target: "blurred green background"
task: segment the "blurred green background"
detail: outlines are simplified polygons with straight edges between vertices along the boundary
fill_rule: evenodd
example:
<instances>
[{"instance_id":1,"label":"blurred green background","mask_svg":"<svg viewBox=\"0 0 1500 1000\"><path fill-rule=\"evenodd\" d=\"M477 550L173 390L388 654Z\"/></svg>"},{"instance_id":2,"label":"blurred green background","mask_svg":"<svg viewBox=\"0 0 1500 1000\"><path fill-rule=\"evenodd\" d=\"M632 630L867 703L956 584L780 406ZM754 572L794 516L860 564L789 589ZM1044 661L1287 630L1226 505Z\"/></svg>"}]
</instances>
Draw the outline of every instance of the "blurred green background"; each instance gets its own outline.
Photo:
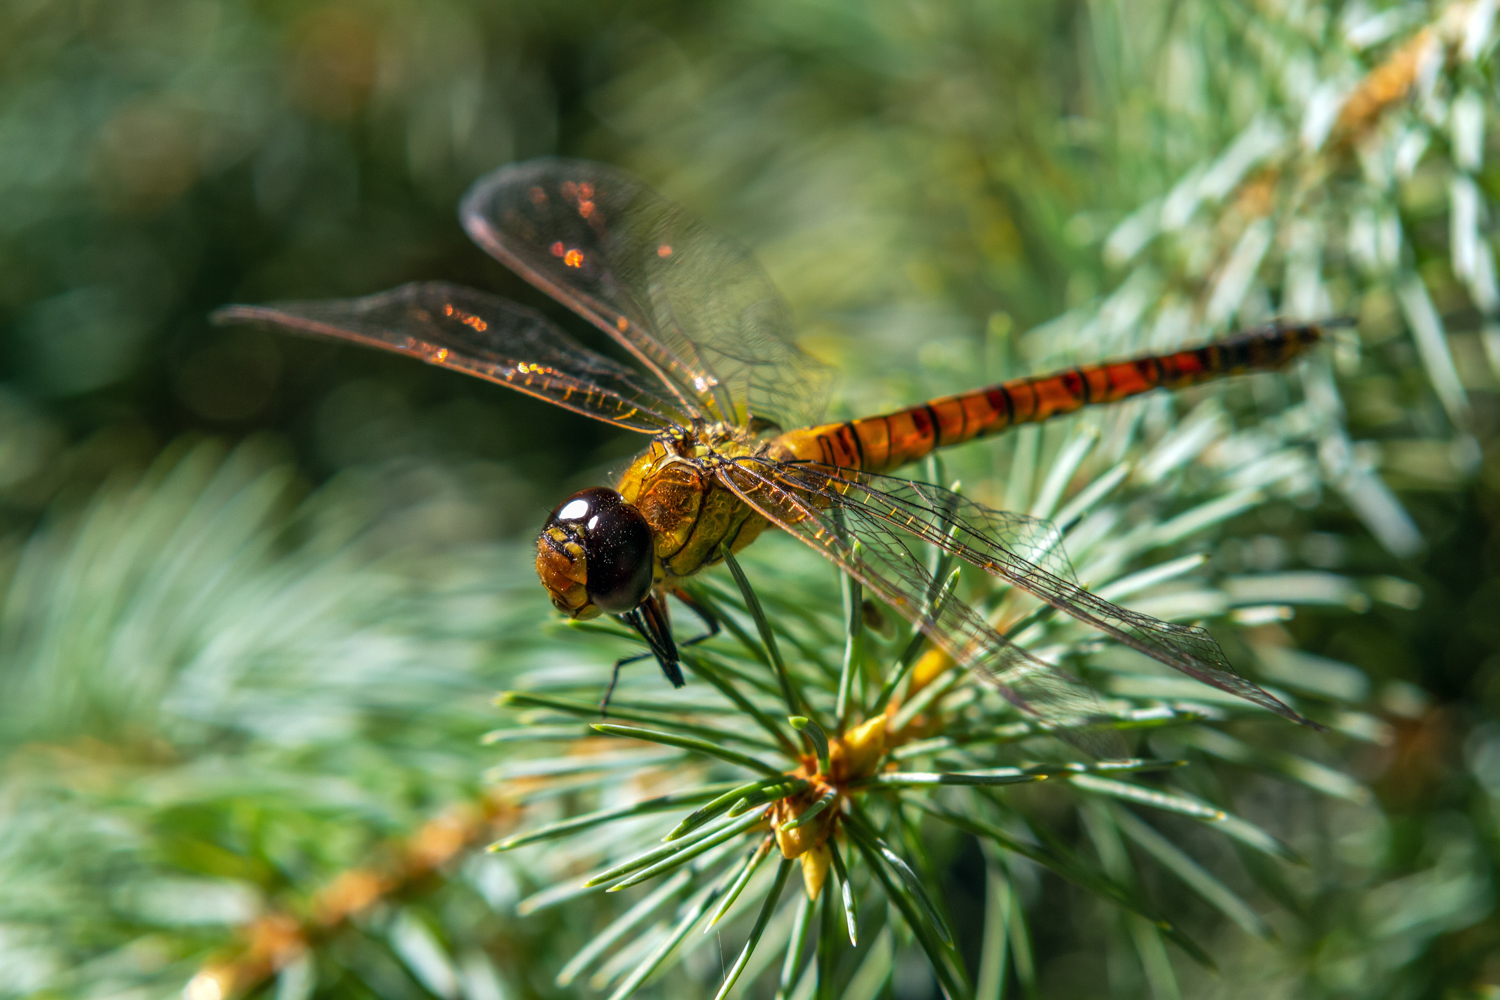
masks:
<instances>
[{"instance_id":1,"label":"blurred green background","mask_svg":"<svg viewBox=\"0 0 1500 1000\"><path fill-rule=\"evenodd\" d=\"M1391 739L1334 756L1373 793L1363 867L1318 896L1315 933L1291 936L1277 995L1438 996L1500 985L1500 924L1493 914L1500 772L1500 447L1495 438L1500 339L1489 229L1500 173L1484 160L1496 112L1491 4L1212 2L475 2L175 0L8 0L0 9L0 535L10 585L0 628L5 846L0 848L0 997L172 993L268 899L296 899L481 785L489 694L513 671L563 661L573 637L551 634L524 547L557 498L600 478L640 442L475 380L376 353L206 323L224 302L361 295L437 277L504 293L589 332L465 240L454 215L458 197L477 176L510 161L557 152L623 165L753 248L794 307L804 345L842 369L837 411L851 413L984 384L989 378L1209 337L1278 313L1358 316L1304 391L1334 427L1307 445L1326 481L1313 502L1268 498L1218 532L1210 547L1221 570L1335 569L1367 581L1371 599L1300 613L1282 627L1304 650L1358 666ZM318 983L354 995L524 996L553 993L552 925L506 916L506 877L464 868L492 909L454 902L437 926L483 926L494 972L464 972L451 992L395 971ZM1334 122L1349 94L1426 31L1442 43L1371 123ZM1041 948L1045 996L1082 995L1067 963L1080 946L1060 919ZM187 877L218 879L223 898L193 920L171 920L173 893ZM1290 397L1259 388L1230 396L1237 419L1270 421ZM1012 453L980 444L966 460L1003 489ZM1386 939L1369 930L1385 907L1421 909ZM925 996L921 975L895 990Z\"/></svg>"}]
</instances>

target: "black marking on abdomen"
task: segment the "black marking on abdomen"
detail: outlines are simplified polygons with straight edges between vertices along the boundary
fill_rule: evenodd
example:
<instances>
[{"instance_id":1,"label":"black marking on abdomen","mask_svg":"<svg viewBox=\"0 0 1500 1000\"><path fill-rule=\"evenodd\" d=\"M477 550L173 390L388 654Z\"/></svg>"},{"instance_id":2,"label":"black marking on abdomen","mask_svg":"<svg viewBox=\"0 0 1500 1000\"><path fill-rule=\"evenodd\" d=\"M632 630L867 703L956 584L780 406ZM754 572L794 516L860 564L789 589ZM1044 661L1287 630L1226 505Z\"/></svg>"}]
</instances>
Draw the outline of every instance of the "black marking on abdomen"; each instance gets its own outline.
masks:
<instances>
[{"instance_id":1,"label":"black marking on abdomen","mask_svg":"<svg viewBox=\"0 0 1500 1000\"><path fill-rule=\"evenodd\" d=\"M848 433L854 443L854 447L858 460L860 469L865 469L866 461L862 441L853 421L846 421L842 426Z\"/></svg>"}]
</instances>

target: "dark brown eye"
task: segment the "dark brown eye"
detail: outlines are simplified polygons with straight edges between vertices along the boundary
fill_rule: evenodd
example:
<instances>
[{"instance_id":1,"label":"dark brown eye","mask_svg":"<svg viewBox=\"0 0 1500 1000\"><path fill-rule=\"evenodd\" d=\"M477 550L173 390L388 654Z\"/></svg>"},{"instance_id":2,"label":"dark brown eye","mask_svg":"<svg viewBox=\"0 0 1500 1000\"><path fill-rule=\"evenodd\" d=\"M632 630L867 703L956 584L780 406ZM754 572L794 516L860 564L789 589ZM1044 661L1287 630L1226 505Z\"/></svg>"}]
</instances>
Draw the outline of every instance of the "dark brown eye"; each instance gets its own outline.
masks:
<instances>
[{"instance_id":1,"label":"dark brown eye","mask_svg":"<svg viewBox=\"0 0 1500 1000\"><path fill-rule=\"evenodd\" d=\"M609 488L596 487L581 491L566 499L550 516L543 531L559 526L580 544L585 554L586 577L585 586L591 602L603 611L617 614L632 610L644 600L650 590L653 574L653 539L651 530L644 517L617 492Z\"/></svg>"}]
</instances>

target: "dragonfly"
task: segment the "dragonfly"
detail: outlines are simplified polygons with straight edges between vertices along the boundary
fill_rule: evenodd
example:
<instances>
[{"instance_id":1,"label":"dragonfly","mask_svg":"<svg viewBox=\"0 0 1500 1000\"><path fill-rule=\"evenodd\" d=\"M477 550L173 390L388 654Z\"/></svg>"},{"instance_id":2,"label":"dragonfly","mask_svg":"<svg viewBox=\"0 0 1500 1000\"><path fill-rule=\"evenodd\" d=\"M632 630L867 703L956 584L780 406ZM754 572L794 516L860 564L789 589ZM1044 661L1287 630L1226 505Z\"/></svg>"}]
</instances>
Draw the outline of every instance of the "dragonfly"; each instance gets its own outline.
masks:
<instances>
[{"instance_id":1,"label":"dragonfly","mask_svg":"<svg viewBox=\"0 0 1500 1000\"><path fill-rule=\"evenodd\" d=\"M291 332L392 351L496 383L651 439L614 484L580 490L553 509L537 539L536 570L556 609L576 621L610 614L639 633L674 687L685 684L666 603L670 594L696 608L682 583L775 528L813 548L1021 710L1044 721L1075 721L1098 705L1078 679L1009 638L977 608L945 591L927 556L930 545L1170 668L1296 722L1309 721L1236 670L1201 626L1163 621L1104 600L1080 584L1049 521L986 506L951 489L891 474L937 451L1096 405L1282 365L1317 344L1329 323L1275 324L1193 348L1016 379L860 419L824 422L832 370L795 346L790 308L749 252L623 170L589 161L545 157L504 167L476 181L461 202L460 219L470 238L496 259L609 336L629 363L587 348L538 311L496 295L438 280L353 299L226 306L214 314L215 321L267 323Z\"/></svg>"}]
</instances>

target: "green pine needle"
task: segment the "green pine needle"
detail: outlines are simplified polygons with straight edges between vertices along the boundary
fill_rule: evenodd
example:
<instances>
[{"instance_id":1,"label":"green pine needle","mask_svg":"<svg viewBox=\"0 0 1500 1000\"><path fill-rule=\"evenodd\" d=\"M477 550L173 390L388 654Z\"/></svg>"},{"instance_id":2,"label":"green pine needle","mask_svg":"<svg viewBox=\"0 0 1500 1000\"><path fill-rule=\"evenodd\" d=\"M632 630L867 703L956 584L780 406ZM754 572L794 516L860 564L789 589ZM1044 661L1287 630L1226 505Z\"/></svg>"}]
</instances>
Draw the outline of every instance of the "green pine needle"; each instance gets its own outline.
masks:
<instances>
[{"instance_id":1,"label":"green pine needle","mask_svg":"<svg viewBox=\"0 0 1500 1000\"><path fill-rule=\"evenodd\" d=\"M722 1000L737 981L755 950L778 903L793 866L790 860L782 859L771 887L765 898L754 925L747 940L735 962L728 971L721 986L715 996L714 1000Z\"/></svg>"}]
</instances>

